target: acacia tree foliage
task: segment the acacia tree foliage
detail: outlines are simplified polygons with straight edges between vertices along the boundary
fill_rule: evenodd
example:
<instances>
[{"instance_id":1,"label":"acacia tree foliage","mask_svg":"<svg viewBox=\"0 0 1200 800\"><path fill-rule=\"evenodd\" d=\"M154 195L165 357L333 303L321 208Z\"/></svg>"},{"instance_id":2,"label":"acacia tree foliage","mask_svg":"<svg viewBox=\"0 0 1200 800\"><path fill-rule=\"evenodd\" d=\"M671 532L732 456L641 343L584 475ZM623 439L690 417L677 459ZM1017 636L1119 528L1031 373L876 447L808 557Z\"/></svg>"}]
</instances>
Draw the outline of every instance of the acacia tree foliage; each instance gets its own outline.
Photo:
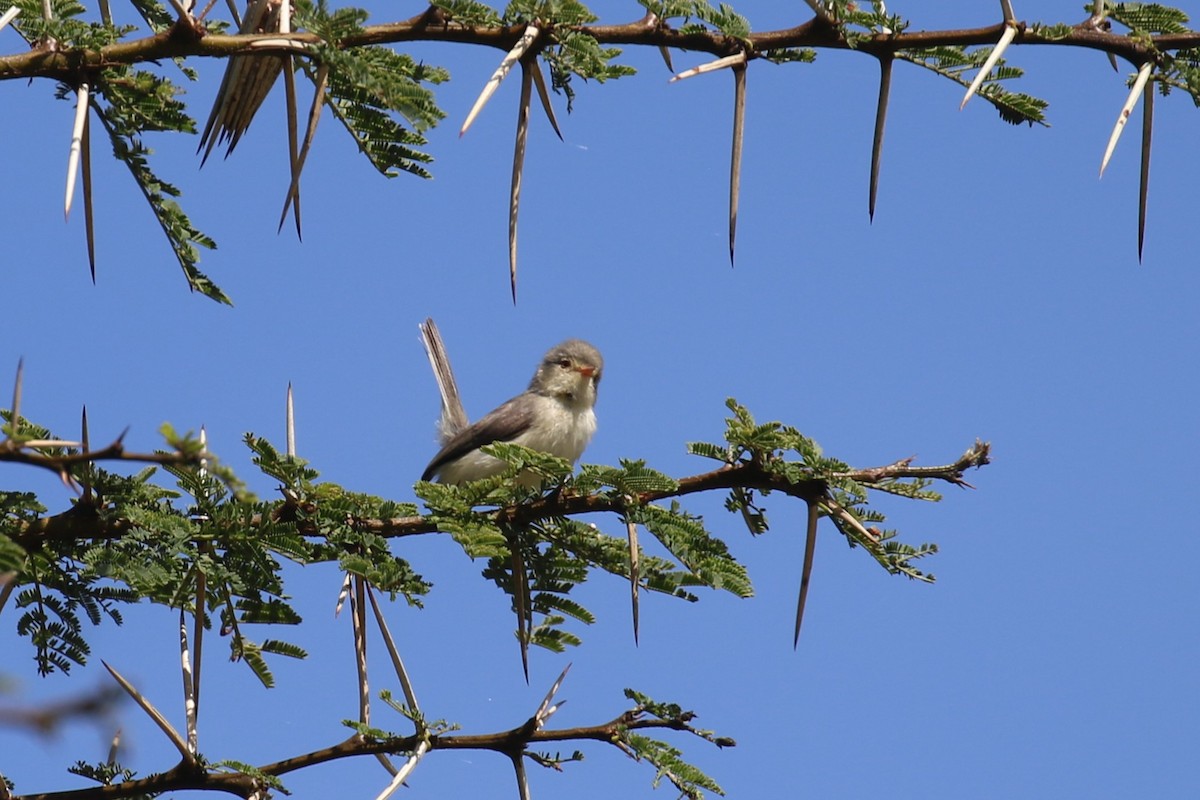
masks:
<instances>
[{"instance_id":1,"label":"acacia tree foliage","mask_svg":"<svg viewBox=\"0 0 1200 800\"><path fill-rule=\"evenodd\" d=\"M860 469L825 455L811 439L782 422L761 423L731 399L724 441L688 444L710 468L678 479L633 461L581 468L511 445L493 445L492 453L511 465L507 475L460 487L418 484L424 507L368 496L321 481L315 468L257 435L245 437L257 468L278 484L281 500L259 499L194 436L163 430L167 447L160 453L127 453L119 441L93 449L85 422L79 438L60 438L21 415L19 372L0 447L0 459L54 472L79 493L70 509L51 511L31 493L0 491L0 612L28 640L41 672L67 672L88 661L88 625L120 621L122 605L147 601L180 614L187 726L179 732L118 673L114 677L160 725L179 751L179 764L139 777L117 757L71 768L99 786L67 793L75 797L128 797L192 788L266 797L296 768L367 754L385 757L394 790L429 753L455 749L487 749L510 757L523 793L526 762L552 767L576 758L541 751L550 742L607 743L647 763L688 797L721 790L715 781L688 764L662 731L682 732L725 747L733 741L695 726L691 711L628 689L629 707L609 720L572 730L549 728L560 678L533 716L504 732L468 735L423 714L378 608L376 592L417 605L430 588L414 565L390 552L391 538L448 533L510 598L522 660L530 644L557 651L579 644L578 624L593 617L570 593L595 569L628 579L636 627L638 592L652 591L692 601L699 586L749 595L750 576L682 500L695 492L721 492L754 535L769 529L764 498L773 493L805 502L809 512L808 543L796 621L798 636L816 527L821 517L893 575L933 580L914 563L937 549L903 542L869 503L874 492L937 501L932 482L964 483L964 471L987 463L988 447L978 442L951 464L921 468L906 461ZM216 300L228 299L198 268L199 251L214 246L178 205L180 190L154 173L142 138L150 131L196 132L198 127L179 97L177 82L195 79L192 57L227 58L227 87L203 133L208 146L235 146L266 91L281 75L294 118L290 180L283 207L299 223L299 175L324 105L381 174L427 176L430 162L422 132L443 119L434 88L448 73L393 49L414 40L491 46L508 53L490 88L518 66L522 91L510 203L510 267L515 285L515 234L526 121L535 91L554 122L549 88L574 101L578 78L600 82L629 76L618 45L706 52L736 75L729 245L733 252L745 82L750 63L810 62L822 48L861 51L881 64L881 88L871 186L874 197L892 61L908 61L967 87L980 75L979 95L1009 123L1042 123L1044 102L1000 86L1021 74L998 57L1006 44L1078 46L1103 50L1136 66L1130 108L1150 81L1162 95L1178 87L1200 102L1199 45L1180 11L1155 4L1095 2L1081 24L1026 24L1003 2L1001 23L968 30L909 33L907 20L878 4L816 3L793 28L757 33L732 7L695 0L645 1L637 22L605 26L577 2L514 2L501 11L470 0L443 1L405 22L369 24L365 12L318 3L251 4L237 34L192 6L134 0L145 27L111 25L106 3L88 9L72 0L19 0L7 17L30 46L0 59L0 79L33 78L79 104L76 157L84 174L83 208L90 222L90 123L96 121L142 190L192 288ZM195 729L205 631L217 626L236 657L270 687L272 657L303 658L300 647L254 626L299 624L284 582L284 563L338 563L361 654L372 617L392 657L403 700L382 697L413 729L398 733L368 725L369 683L360 671L360 713L346 741L274 763L205 761ZM299 76L312 82L314 100L304 126L294 83ZM639 527L655 537L672 559L649 557L638 544ZM612 537L584 520L599 513L615 519L626 535ZM1146 92L1143 161L1147 165L1153 92ZM528 489L510 479L521 471L539 475L542 486Z\"/></svg>"}]
</instances>

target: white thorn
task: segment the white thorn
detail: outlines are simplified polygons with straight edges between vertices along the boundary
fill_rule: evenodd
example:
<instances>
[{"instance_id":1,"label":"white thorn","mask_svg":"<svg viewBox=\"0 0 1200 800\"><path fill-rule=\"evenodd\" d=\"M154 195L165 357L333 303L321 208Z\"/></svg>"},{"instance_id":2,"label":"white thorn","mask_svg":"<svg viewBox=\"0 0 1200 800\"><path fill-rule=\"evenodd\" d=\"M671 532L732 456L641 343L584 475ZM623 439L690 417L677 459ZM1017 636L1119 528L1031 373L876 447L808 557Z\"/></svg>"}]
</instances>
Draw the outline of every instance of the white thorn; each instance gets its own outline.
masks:
<instances>
[{"instance_id":1,"label":"white thorn","mask_svg":"<svg viewBox=\"0 0 1200 800\"><path fill-rule=\"evenodd\" d=\"M960 105L960 112L974 94L978 91L982 84L1013 40L1017 32L1016 25L1006 25L1005 31L968 89Z\"/></svg>"},{"instance_id":2,"label":"white thorn","mask_svg":"<svg viewBox=\"0 0 1200 800\"><path fill-rule=\"evenodd\" d=\"M834 22L827 8L818 0L804 0L807 3L817 16L827 22Z\"/></svg>"},{"instance_id":3,"label":"white thorn","mask_svg":"<svg viewBox=\"0 0 1200 800\"><path fill-rule=\"evenodd\" d=\"M13 6L0 17L0 30L2 30L16 18L20 14L21 10L18 6Z\"/></svg>"},{"instance_id":4,"label":"white thorn","mask_svg":"<svg viewBox=\"0 0 1200 800\"><path fill-rule=\"evenodd\" d=\"M293 389L290 381L287 388L286 405L286 446L287 457L294 458L296 457L294 414Z\"/></svg>"},{"instance_id":5,"label":"white thorn","mask_svg":"<svg viewBox=\"0 0 1200 800\"><path fill-rule=\"evenodd\" d=\"M83 133L88 107L89 86L86 82L80 84L77 90L77 102L72 131L72 135L68 160L67 179L64 206L64 218L68 217L72 205L80 158Z\"/></svg>"},{"instance_id":6,"label":"white thorn","mask_svg":"<svg viewBox=\"0 0 1200 800\"><path fill-rule=\"evenodd\" d=\"M207 435L205 426L202 425L199 432L199 442L201 446L200 473L201 478L206 477L208 473L205 467L208 452L207 443Z\"/></svg>"},{"instance_id":7,"label":"white thorn","mask_svg":"<svg viewBox=\"0 0 1200 800\"><path fill-rule=\"evenodd\" d=\"M1135 104L1140 97L1150 76L1152 65L1149 61L1139 67L1138 73L1127 99L1122 108L1109 139L1100 168L1100 176L1102 176L1115 149L1116 145Z\"/></svg>"},{"instance_id":8,"label":"white thorn","mask_svg":"<svg viewBox=\"0 0 1200 800\"><path fill-rule=\"evenodd\" d=\"M303 42L300 42L287 38L276 37L278 38L258 39L253 41L248 44L248 49L266 49L279 50L303 54L310 52L309 45Z\"/></svg>"},{"instance_id":9,"label":"white thorn","mask_svg":"<svg viewBox=\"0 0 1200 800\"><path fill-rule=\"evenodd\" d=\"M747 63L745 51L733 55L720 58L715 60L681 72L672 77L668 82L674 82L706 73Z\"/></svg>"},{"instance_id":10,"label":"white thorn","mask_svg":"<svg viewBox=\"0 0 1200 800\"><path fill-rule=\"evenodd\" d=\"M169 0L170 5L174 8L180 19L190 22L193 20L188 5L186 5L180 0Z\"/></svg>"},{"instance_id":11,"label":"white thorn","mask_svg":"<svg viewBox=\"0 0 1200 800\"><path fill-rule=\"evenodd\" d=\"M491 76L472 107L460 130L460 137L464 135L482 109L516 62L524 55L540 34L540 29L533 25L528 25L520 39L504 58L499 66Z\"/></svg>"}]
</instances>

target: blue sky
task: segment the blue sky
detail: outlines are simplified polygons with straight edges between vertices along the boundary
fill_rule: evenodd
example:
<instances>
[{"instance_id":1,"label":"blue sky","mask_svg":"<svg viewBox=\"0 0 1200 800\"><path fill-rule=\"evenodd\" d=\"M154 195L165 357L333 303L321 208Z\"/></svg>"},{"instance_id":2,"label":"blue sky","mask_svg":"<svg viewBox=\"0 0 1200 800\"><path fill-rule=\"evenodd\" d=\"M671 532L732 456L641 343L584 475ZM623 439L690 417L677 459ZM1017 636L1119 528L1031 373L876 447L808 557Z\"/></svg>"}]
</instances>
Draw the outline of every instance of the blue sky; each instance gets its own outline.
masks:
<instances>
[{"instance_id":1,"label":"blue sky","mask_svg":"<svg viewBox=\"0 0 1200 800\"><path fill-rule=\"evenodd\" d=\"M3 82L4 286L0 373L25 357L24 414L67 437L86 403L95 440L129 429L130 447L155 448L159 424L208 429L212 450L251 478L244 431L283 440L284 387L295 384L299 449L329 481L403 501L435 448L436 391L417 338L417 322L430 315L439 321L473 418L522 389L543 349L569 335L593 341L607 358L590 463L637 457L678 477L708 469L683 443L720 438L727 396L813 436L830 455L867 467L915 455L921 464L948 463L979 437L993 443L994 463L936 505L881 502L908 542L937 541L934 587L889 576L823 525L800 649L790 646L804 525L799 505L769 497L771 532L753 541L716 496L688 501L748 566L757 594L747 601L708 592L697 605L644 596L640 648L632 645L626 585L595 575L580 596L600 616L573 653L533 652L530 686L524 684L507 601L445 536L394 544L436 586L423 612L396 605L388 613L426 713L483 733L523 723L566 662L573 662L556 725L597 724L625 709L624 686L696 709L699 723L739 741L732 751L672 739L734 797L1195 797L1200 722L1200 602L1190 561L1200 333L1194 223L1196 108L1178 92L1158 103L1144 263L1135 254L1139 126L1132 123L1102 181L1096 172L1131 69L1116 74L1098 52L1016 47L1009 61L1028 70L1020 88L1049 100L1049 128L1010 127L978 100L958 112L961 88L909 65L896 65L877 214L869 225L866 189L878 67L870 57L822 52L814 65L752 65L736 268L728 264L726 222L732 76L723 72L671 85L657 52L626 52L639 76L581 89L562 141L534 114L521 208L519 305L508 298L505 216L518 86L505 84L464 139L456 131L500 53L426 44L409 51L452 72L438 95L449 118L429 135L435 180L379 178L332 119L324 117L303 179L304 243L274 231L286 183L281 93L274 94L233 157L199 169L191 138L152 137L159 174L181 186L193 222L220 244L200 265L235 300L231 309L190 294L137 189L96 139L97 286L88 279L81 209L64 225L60 208L72 110L46 83ZM275 663L279 687L267 692L210 644L200 736L205 755L263 763L340 741L356 710L349 619L332 619L340 577L331 567L292 570L290 588L307 623L290 637L312 653L305 664ZM4 702L32 704L105 683L101 657L120 669L177 723L182 721L173 615L139 606L124 625L94 630L92 663L69 678L37 679L11 607L0 618L0 672L14 685ZM0 729L0 769L23 793L84 785L63 770L77 758L102 759L113 724L126 730L127 764L146 774L176 762L169 743L128 705L114 721L34 742ZM560 775L530 767L534 797L649 796L652 770L601 746ZM511 767L492 753L433 753L410 778L409 796L513 795ZM375 796L388 776L366 759L309 769L286 782L298 796ZM998 23L995 2L894 4L920 30ZM801 3L737 2L758 31L787 26L809 16ZM59 483L0 465L0 486L38 489L55 512L70 502ZM1018 17L1074 23L1085 16L1077 2L1016 3ZM221 71L208 61L186 97L203 120ZM592 3L605 23L640 17L635 3ZM376 22L409 16L420 4L370 3ZM371 667L376 688L396 688L378 646ZM403 721L377 710L375 724L404 731ZM622 533L616 519L594 519L608 533ZM704 59L676 52L678 69ZM9 30L0 50L20 49Z\"/></svg>"}]
</instances>

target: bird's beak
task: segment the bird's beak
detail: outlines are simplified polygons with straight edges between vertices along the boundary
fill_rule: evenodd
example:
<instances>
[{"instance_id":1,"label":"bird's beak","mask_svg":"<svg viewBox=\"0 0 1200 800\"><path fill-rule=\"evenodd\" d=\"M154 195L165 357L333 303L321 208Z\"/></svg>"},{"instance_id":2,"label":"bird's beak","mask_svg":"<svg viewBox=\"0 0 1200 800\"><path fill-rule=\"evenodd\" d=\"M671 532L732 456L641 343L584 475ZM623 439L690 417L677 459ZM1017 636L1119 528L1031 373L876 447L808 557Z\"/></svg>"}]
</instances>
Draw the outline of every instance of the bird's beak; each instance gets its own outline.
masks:
<instances>
[{"instance_id":1,"label":"bird's beak","mask_svg":"<svg viewBox=\"0 0 1200 800\"><path fill-rule=\"evenodd\" d=\"M583 376L589 378L593 377L597 369L593 366L578 366L577 371Z\"/></svg>"}]
</instances>

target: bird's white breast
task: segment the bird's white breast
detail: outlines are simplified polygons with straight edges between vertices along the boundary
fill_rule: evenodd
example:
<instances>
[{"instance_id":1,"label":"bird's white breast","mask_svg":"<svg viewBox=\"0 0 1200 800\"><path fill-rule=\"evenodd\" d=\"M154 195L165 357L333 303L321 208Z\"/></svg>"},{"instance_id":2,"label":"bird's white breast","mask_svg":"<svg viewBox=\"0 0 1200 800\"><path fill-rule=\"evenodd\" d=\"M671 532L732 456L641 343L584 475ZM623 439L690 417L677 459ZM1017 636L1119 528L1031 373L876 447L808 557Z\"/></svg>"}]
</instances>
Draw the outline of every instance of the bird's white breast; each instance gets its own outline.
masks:
<instances>
[{"instance_id":1,"label":"bird's white breast","mask_svg":"<svg viewBox=\"0 0 1200 800\"><path fill-rule=\"evenodd\" d=\"M581 455L595 432L597 424L592 405L580 403L573 404L558 398L530 394L529 401L539 404L532 416L534 421L530 428L515 437L511 441L534 450L548 453L575 463ZM476 449L445 465L439 470L440 480L449 483L459 483L499 474L507 467L506 463Z\"/></svg>"},{"instance_id":2,"label":"bird's white breast","mask_svg":"<svg viewBox=\"0 0 1200 800\"><path fill-rule=\"evenodd\" d=\"M528 430L514 438L513 442L542 452L546 452L574 463L580 457L596 430L596 418L592 406L573 405L557 398L538 395L534 398L541 406L534 416L534 423Z\"/></svg>"}]
</instances>

